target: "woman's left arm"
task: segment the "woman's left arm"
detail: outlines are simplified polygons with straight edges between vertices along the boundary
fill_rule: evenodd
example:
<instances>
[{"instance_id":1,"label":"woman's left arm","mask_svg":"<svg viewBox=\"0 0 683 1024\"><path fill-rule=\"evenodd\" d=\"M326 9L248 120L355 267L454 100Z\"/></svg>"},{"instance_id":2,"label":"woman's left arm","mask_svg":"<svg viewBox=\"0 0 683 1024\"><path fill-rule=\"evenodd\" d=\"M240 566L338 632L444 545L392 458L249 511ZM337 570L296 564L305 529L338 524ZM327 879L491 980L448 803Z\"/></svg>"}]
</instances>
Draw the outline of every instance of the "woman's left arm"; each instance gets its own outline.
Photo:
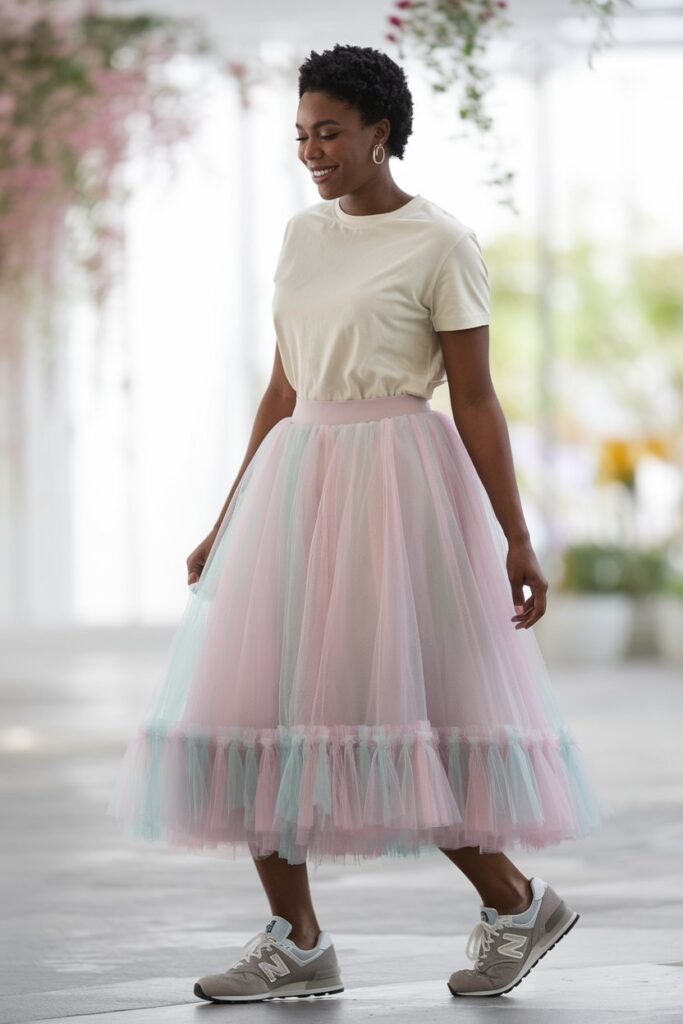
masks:
<instances>
[{"instance_id":1,"label":"woman's left arm","mask_svg":"<svg viewBox=\"0 0 683 1024\"><path fill-rule=\"evenodd\" d=\"M453 419L474 466L485 488L496 516L508 541L507 570L511 585L513 604L517 613L511 619L517 629L532 626L545 613L548 584L532 547L523 512L516 479L507 424L491 379L489 363L489 326L485 325L471 328L438 332L447 376ZM531 597L524 599L523 585L530 587Z\"/></svg>"}]
</instances>

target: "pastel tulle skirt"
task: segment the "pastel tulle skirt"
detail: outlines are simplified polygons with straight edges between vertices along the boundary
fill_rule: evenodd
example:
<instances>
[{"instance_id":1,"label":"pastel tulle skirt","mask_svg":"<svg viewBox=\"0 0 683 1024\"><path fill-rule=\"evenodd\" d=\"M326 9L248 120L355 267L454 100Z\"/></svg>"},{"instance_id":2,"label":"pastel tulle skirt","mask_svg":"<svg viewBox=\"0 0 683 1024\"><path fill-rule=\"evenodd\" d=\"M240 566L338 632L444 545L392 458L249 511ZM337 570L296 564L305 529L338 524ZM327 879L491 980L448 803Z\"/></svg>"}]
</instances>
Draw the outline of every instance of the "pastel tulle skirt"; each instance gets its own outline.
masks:
<instances>
[{"instance_id":1,"label":"pastel tulle skirt","mask_svg":"<svg viewBox=\"0 0 683 1024\"><path fill-rule=\"evenodd\" d=\"M242 476L174 636L167 667L147 717L127 746L107 812L121 818L129 836L189 849L225 847L263 857L275 851L292 863L414 854L427 847L477 846L483 851L542 847L596 831L601 813L579 751L557 705L533 629L515 630L504 535L452 419L418 396L403 395L329 402L299 398L292 416L279 421L264 438Z\"/></svg>"}]
</instances>

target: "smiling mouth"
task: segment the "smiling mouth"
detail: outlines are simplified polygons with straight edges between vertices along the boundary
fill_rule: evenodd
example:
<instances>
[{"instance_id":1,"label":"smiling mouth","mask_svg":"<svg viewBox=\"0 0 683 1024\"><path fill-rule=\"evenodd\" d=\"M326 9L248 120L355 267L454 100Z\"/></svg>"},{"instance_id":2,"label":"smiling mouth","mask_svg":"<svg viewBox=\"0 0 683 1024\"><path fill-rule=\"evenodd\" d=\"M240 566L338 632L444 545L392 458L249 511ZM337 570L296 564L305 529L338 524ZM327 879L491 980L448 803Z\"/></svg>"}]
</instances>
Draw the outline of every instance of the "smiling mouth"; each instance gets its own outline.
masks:
<instances>
[{"instance_id":1,"label":"smiling mouth","mask_svg":"<svg viewBox=\"0 0 683 1024\"><path fill-rule=\"evenodd\" d=\"M336 166L329 168L321 169L321 173L316 173L315 171L311 171L311 176L315 182L319 182L328 180L337 168Z\"/></svg>"}]
</instances>

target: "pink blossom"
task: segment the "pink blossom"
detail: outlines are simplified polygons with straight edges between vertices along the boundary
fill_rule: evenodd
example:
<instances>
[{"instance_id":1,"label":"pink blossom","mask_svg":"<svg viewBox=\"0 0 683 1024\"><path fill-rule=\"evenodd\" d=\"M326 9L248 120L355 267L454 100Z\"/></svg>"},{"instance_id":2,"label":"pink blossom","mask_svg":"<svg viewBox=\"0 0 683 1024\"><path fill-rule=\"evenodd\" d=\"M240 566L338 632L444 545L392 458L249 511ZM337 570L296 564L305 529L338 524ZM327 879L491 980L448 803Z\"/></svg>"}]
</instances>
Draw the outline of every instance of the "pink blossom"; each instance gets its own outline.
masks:
<instances>
[{"instance_id":1,"label":"pink blossom","mask_svg":"<svg viewBox=\"0 0 683 1024\"><path fill-rule=\"evenodd\" d=\"M388 18L389 23L399 28L403 27L403 19L400 18L394 15L389 15Z\"/></svg>"},{"instance_id":2,"label":"pink blossom","mask_svg":"<svg viewBox=\"0 0 683 1024\"><path fill-rule=\"evenodd\" d=\"M88 36L80 20L84 14L99 15L102 9L101 0L6 0L3 11L3 50L0 56L0 153L0 279L6 285L31 271L49 285L62 258L69 213L79 213L84 230L78 242L82 266L90 272L95 293L101 297L111 281L114 254L122 239L116 221L123 195L118 171L130 152L130 116L142 117L149 142L167 148L191 133L192 125L181 105L171 105L178 94L165 78L164 63L175 52L172 41L156 31L143 36L135 29L125 44L131 58L112 67L108 66L108 39ZM65 59L74 63L91 89L86 93L78 82L54 85L54 63ZM35 39L35 27L41 19L41 43ZM7 349L16 349L16 338L9 338Z\"/></svg>"},{"instance_id":3,"label":"pink blossom","mask_svg":"<svg viewBox=\"0 0 683 1024\"><path fill-rule=\"evenodd\" d=\"M0 116L8 116L14 113L16 105L16 97L8 93L4 93L0 95Z\"/></svg>"}]
</instances>

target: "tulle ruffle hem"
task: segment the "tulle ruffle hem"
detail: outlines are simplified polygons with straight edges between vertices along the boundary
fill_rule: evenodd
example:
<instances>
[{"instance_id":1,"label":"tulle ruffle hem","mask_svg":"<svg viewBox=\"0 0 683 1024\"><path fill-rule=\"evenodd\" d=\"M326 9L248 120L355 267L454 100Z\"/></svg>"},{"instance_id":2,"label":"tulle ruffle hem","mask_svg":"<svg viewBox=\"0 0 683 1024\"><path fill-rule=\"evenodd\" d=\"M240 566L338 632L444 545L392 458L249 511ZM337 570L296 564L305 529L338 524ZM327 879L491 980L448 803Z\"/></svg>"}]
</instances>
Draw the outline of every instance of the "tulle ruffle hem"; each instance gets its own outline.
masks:
<instances>
[{"instance_id":1,"label":"tulle ruffle hem","mask_svg":"<svg viewBox=\"0 0 683 1024\"><path fill-rule=\"evenodd\" d=\"M478 735L455 728L431 728L428 722L415 722L412 727L311 727L263 729L236 727L217 735L194 731L143 729L128 747L119 787L110 804L110 812L125 819L130 837L163 841L172 847L211 849L227 844L263 857L275 851L291 863L393 855L408 856L430 847L478 846L483 852L512 847L535 848L591 833L597 825L596 807L569 731L543 736L538 730L524 735L510 726L499 735Z\"/></svg>"}]
</instances>

